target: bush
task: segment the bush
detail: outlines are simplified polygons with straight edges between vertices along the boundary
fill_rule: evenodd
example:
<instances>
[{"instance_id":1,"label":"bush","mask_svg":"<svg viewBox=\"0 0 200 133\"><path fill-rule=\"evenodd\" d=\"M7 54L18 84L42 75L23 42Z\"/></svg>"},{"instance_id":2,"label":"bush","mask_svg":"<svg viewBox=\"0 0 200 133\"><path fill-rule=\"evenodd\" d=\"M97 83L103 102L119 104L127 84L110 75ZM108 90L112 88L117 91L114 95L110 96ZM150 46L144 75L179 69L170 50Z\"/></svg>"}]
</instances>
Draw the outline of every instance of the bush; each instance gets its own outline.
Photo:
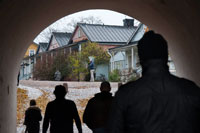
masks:
<instances>
[{"instance_id":1,"label":"bush","mask_svg":"<svg viewBox=\"0 0 200 133\"><path fill-rule=\"evenodd\" d=\"M37 63L34 65L33 78L37 80L55 80L54 75L57 69L58 70L61 72L61 80L65 80L70 74L69 65L67 56L62 53L59 50L56 55L53 57L52 58L50 54L43 54L42 57L43 60L40 59L40 56L37 60Z\"/></svg>"},{"instance_id":2,"label":"bush","mask_svg":"<svg viewBox=\"0 0 200 133\"><path fill-rule=\"evenodd\" d=\"M113 70L113 71L109 73L109 81L112 82L119 82L120 80L119 70L117 69L115 70Z\"/></svg>"},{"instance_id":3,"label":"bush","mask_svg":"<svg viewBox=\"0 0 200 133\"><path fill-rule=\"evenodd\" d=\"M42 58L38 57L37 63L34 67L33 78L37 80L55 80L54 77L56 70L59 70L61 74L61 80L65 80L76 81L84 80L89 81L90 79L89 71L88 66L89 58L90 56L94 58L95 64L96 65L107 63L109 62L110 58L110 57L106 51L96 43L87 42L82 44L82 48L81 52L77 52L73 51L70 55L70 53L66 54L63 50L53 51L50 53L41 54ZM51 54L55 55L52 58Z\"/></svg>"},{"instance_id":4,"label":"bush","mask_svg":"<svg viewBox=\"0 0 200 133\"><path fill-rule=\"evenodd\" d=\"M139 79L140 78L137 74L133 74L128 80L128 82L135 81Z\"/></svg>"}]
</instances>

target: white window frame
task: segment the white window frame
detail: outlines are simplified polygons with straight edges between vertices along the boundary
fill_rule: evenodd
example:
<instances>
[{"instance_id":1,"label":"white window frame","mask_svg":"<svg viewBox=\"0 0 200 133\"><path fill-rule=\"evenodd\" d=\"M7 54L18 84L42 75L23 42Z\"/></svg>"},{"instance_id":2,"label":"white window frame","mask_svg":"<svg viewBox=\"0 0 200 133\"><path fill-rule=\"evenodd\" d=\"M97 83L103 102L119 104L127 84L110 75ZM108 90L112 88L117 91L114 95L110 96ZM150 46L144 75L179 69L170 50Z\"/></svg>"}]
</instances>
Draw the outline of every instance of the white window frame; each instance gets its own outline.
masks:
<instances>
[{"instance_id":1,"label":"white window frame","mask_svg":"<svg viewBox=\"0 0 200 133\"><path fill-rule=\"evenodd\" d=\"M29 56L33 56L31 54L32 51L34 56L35 54L35 50L33 49L29 49Z\"/></svg>"}]
</instances>

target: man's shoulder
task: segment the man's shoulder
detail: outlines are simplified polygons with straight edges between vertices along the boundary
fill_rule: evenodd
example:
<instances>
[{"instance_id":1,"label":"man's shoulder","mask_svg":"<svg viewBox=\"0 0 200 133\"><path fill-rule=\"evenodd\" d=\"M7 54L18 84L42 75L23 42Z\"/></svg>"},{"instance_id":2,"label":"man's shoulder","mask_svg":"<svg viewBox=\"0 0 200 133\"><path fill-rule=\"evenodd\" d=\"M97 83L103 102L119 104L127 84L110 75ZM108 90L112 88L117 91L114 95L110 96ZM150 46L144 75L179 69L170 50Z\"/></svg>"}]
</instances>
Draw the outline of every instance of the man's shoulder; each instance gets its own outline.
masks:
<instances>
[{"instance_id":1,"label":"man's shoulder","mask_svg":"<svg viewBox=\"0 0 200 133\"><path fill-rule=\"evenodd\" d=\"M74 104L75 102L74 101L69 99L65 99L66 104L67 103Z\"/></svg>"},{"instance_id":2,"label":"man's shoulder","mask_svg":"<svg viewBox=\"0 0 200 133\"><path fill-rule=\"evenodd\" d=\"M72 100L68 99L64 99L64 104L67 106L73 107L76 106L75 102Z\"/></svg>"},{"instance_id":3,"label":"man's shoulder","mask_svg":"<svg viewBox=\"0 0 200 133\"><path fill-rule=\"evenodd\" d=\"M72 101L74 100L66 99L61 100L65 103L75 104L74 103L76 102ZM49 104L51 105L52 104L57 104L58 101L56 100L54 100L48 103Z\"/></svg>"},{"instance_id":4,"label":"man's shoulder","mask_svg":"<svg viewBox=\"0 0 200 133\"><path fill-rule=\"evenodd\" d=\"M144 83L144 79L142 78L141 78L135 81L131 81L119 87L118 91L116 92L115 97L117 96L118 98L118 96L121 97L126 97L126 98L130 96L128 95L132 95L135 91L137 91L139 87L140 89L142 85L145 85L141 83Z\"/></svg>"},{"instance_id":5,"label":"man's shoulder","mask_svg":"<svg viewBox=\"0 0 200 133\"><path fill-rule=\"evenodd\" d=\"M200 96L200 90L199 86L196 85L195 82L194 82L190 80L185 78L179 77L172 75L171 75L169 79L170 80L169 82L171 86L171 88L178 90L181 90L182 94L194 96Z\"/></svg>"},{"instance_id":6,"label":"man's shoulder","mask_svg":"<svg viewBox=\"0 0 200 133\"><path fill-rule=\"evenodd\" d=\"M50 108L53 108L57 106L69 106L67 107L72 106L76 105L75 104L75 102L71 100L67 99L63 99L65 100L59 101L56 100L49 102L47 106Z\"/></svg>"},{"instance_id":7,"label":"man's shoulder","mask_svg":"<svg viewBox=\"0 0 200 133\"><path fill-rule=\"evenodd\" d=\"M141 85L143 85L141 84L145 82L143 78L141 78L135 81L131 81L121 86L120 86L119 90L125 92L130 91Z\"/></svg>"},{"instance_id":8,"label":"man's shoulder","mask_svg":"<svg viewBox=\"0 0 200 133\"><path fill-rule=\"evenodd\" d=\"M48 105L54 104L55 102L55 100L48 102Z\"/></svg>"},{"instance_id":9,"label":"man's shoulder","mask_svg":"<svg viewBox=\"0 0 200 133\"><path fill-rule=\"evenodd\" d=\"M26 111L27 112L31 111L31 112L35 110L36 111L40 111L42 110L38 107L34 106L33 107L29 107Z\"/></svg>"},{"instance_id":10,"label":"man's shoulder","mask_svg":"<svg viewBox=\"0 0 200 133\"><path fill-rule=\"evenodd\" d=\"M180 78L179 81L180 79L180 84L182 87L187 89L191 91L195 91L199 93L200 95L200 90L199 86L196 85L195 82L192 81L184 78Z\"/></svg>"},{"instance_id":11,"label":"man's shoulder","mask_svg":"<svg viewBox=\"0 0 200 133\"><path fill-rule=\"evenodd\" d=\"M92 103L96 101L97 99L95 96L93 97L87 101L89 102L87 103Z\"/></svg>"}]
</instances>

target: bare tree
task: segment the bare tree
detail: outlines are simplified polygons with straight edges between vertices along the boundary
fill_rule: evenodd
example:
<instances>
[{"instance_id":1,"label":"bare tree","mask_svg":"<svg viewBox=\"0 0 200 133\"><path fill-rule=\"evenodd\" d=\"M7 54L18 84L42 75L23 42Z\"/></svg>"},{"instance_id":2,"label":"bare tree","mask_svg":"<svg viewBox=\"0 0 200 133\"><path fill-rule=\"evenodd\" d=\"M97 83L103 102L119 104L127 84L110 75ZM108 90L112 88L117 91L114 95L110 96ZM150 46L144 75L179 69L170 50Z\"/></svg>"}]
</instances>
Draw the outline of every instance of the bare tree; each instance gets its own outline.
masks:
<instances>
[{"instance_id":1,"label":"bare tree","mask_svg":"<svg viewBox=\"0 0 200 133\"><path fill-rule=\"evenodd\" d=\"M50 38L52 34L52 32L56 32L59 31L55 28L57 27L48 27L40 33L36 38L34 41L35 42L49 42Z\"/></svg>"},{"instance_id":2,"label":"bare tree","mask_svg":"<svg viewBox=\"0 0 200 133\"><path fill-rule=\"evenodd\" d=\"M62 28L66 31L73 32L77 25L77 23L81 23L94 24L103 24L102 20L98 17L93 16L89 16L87 17L81 17L77 19L73 19L65 26L67 27Z\"/></svg>"},{"instance_id":3,"label":"bare tree","mask_svg":"<svg viewBox=\"0 0 200 133\"><path fill-rule=\"evenodd\" d=\"M96 24L103 24L102 20L98 17L93 16L89 16L87 17L83 17L75 19L73 19L69 22L65 24L65 22L68 18L67 17L57 21L48 27L44 30L35 38L34 42L38 43L41 42L49 42L50 38L52 34L52 32L65 32L72 33L74 30L78 22L79 23Z\"/></svg>"}]
</instances>

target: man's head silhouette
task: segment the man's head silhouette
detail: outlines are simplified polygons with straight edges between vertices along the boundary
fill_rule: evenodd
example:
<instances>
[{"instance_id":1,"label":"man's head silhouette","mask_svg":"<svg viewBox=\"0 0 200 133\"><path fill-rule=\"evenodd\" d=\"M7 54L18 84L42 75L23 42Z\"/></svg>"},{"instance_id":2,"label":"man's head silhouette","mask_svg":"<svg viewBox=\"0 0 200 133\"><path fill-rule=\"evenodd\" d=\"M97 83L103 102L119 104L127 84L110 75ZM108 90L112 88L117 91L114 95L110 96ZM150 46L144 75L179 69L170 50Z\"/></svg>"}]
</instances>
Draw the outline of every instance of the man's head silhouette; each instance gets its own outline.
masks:
<instances>
[{"instance_id":1,"label":"man's head silhouette","mask_svg":"<svg viewBox=\"0 0 200 133\"><path fill-rule=\"evenodd\" d=\"M110 92L111 88L110 83L106 81L105 81L101 83L100 90L102 92Z\"/></svg>"},{"instance_id":2,"label":"man's head silhouette","mask_svg":"<svg viewBox=\"0 0 200 133\"><path fill-rule=\"evenodd\" d=\"M61 99L59 98L64 98L67 92L65 87L61 85L57 85L55 88L54 93L56 97L56 98Z\"/></svg>"},{"instance_id":3,"label":"man's head silhouette","mask_svg":"<svg viewBox=\"0 0 200 133\"><path fill-rule=\"evenodd\" d=\"M30 106L35 106L36 105L36 101L33 99L31 100L30 101Z\"/></svg>"},{"instance_id":4,"label":"man's head silhouette","mask_svg":"<svg viewBox=\"0 0 200 133\"><path fill-rule=\"evenodd\" d=\"M154 31L150 31L146 33L145 33L141 40L138 43L138 52L141 64L149 60L156 59L161 59L165 61L167 64L168 58L168 49L167 42L160 34L156 34Z\"/></svg>"}]
</instances>

